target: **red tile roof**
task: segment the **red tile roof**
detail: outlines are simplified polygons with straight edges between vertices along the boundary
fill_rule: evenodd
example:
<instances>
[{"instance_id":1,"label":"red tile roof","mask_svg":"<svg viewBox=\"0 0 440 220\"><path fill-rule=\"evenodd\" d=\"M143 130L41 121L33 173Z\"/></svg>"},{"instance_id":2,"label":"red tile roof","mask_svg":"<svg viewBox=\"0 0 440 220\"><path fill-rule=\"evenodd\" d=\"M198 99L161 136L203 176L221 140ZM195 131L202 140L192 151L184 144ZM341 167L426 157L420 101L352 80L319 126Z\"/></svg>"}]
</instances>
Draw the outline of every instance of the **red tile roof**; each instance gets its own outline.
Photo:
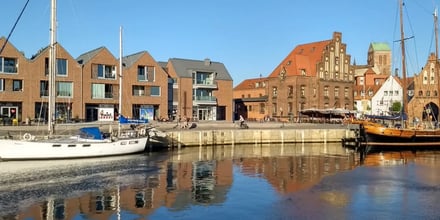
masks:
<instances>
[{"instance_id":1,"label":"red tile roof","mask_svg":"<svg viewBox=\"0 0 440 220\"><path fill-rule=\"evenodd\" d=\"M316 68L316 64L321 61L323 52L328 44L332 41L330 40L323 41L306 44L300 45L295 48L273 71L268 77L279 77L279 74L283 67L286 69L286 76L302 75L302 70L305 70L307 76L316 76L317 74Z\"/></svg>"}]
</instances>

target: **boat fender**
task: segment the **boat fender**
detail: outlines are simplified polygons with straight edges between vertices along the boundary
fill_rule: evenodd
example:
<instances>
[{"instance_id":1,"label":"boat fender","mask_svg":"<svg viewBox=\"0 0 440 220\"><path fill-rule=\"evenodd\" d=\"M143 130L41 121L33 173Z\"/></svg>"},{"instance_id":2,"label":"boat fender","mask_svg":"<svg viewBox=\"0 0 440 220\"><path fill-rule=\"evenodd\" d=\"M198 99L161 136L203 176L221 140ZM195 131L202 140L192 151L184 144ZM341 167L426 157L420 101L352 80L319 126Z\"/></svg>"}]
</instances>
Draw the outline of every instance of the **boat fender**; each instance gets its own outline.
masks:
<instances>
[{"instance_id":1,"label":"boat fender","mask_svg":"<svg viewBox=\"0 0 440 220\"><path fill-rule=\"evenodd\" d=\"M27 141L28 141L32 139L32 135L30 133L26 133L23 135L23 139Z\"/></svg>"},{"instance_id":2,"label":"boat fender","mask_svg":"<svg viewBox=\"0 0 440 220\"><path fill-rule=\"evenodd\" d=\"M139 134L143 136L147 135L146 134L146 130L147 129L144 128L140 129Z\"/></svg>"}]
</instances>

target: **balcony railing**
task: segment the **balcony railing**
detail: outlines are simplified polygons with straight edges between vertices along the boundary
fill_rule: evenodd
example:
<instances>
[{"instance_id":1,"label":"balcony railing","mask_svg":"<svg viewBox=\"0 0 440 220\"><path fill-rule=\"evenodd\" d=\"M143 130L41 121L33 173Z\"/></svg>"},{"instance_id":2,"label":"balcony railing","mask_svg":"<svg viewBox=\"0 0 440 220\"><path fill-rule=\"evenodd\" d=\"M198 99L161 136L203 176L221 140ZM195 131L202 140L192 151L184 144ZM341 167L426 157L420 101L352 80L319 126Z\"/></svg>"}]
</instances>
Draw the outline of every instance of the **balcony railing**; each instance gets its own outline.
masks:
<instances>
[{"instance_id":1,"label":"balcony railing","mask_svg":"<svg viewBox=\"0 0 440 220\"><path fill-rule=\"evenodd\" d=\"M212 96L195 96L197 97L193 97L193 103L197 105L199 104L208 105L215 105L217 100L217 98Z\"/></svg>"}]
</instances>

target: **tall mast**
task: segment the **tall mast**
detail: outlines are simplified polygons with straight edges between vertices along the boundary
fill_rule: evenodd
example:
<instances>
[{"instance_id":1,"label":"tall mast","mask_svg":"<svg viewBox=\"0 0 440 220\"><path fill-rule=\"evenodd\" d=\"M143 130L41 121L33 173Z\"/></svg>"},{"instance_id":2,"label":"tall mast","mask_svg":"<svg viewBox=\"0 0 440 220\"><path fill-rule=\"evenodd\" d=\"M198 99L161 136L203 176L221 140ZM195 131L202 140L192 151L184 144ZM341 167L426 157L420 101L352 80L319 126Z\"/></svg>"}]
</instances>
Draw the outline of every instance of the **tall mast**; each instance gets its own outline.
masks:
<instances>
[{"instance_id":1,"label":"tall mast","mask_svg":"<svg viewBox=\"0 0 440 220\"><path fill-rule=\"evenodd\" d=\"M434 12L434 20L435 38L436 52L435 57L436 55L436 63L438 59L438 50L439 52L438 43L438 12L437 7Z\"/></svg>"},{"instance_id":2,"label":"tall mast","mask_svg":"<svg viewBox=\"0 0 440 220\"><path fill-rule=\"evenodd\" d=\"M51 0L51 14L50 31L50 35L49 58L49 68L48 79L49 77L48 86L49 93L48 100L48 127L49 135L52 135L54 133L55 121L55 84L56 58L56 4L56 0Z\"/></svg>"},{"instance_id":3,"label":"tall mast","mask_svg":"<svg viewBox=\"0 0 440 220\"><path fill-rule=\"evenodd\" d=\"M122 76L123 78L122 69L122 57L123 53L122 48L122 26L120 26L119 41L120 41L119 44L119 102L118 111L119 115L118 119L119 121L122 114ZM118 125L118 135L120 135L121 126L119 122Z\"/></svg>"},{"instance_id":4,"label":"tall mast","mask_svg":"<svg viewBox=\"0 0 440 220\"><path fill-rule=\"evenodd\" d=\"M402 72L403 86L402 90L403 96L403 113L406 114L408 113L408 106L407 87L406 70L405 51L405 39L404 34L403 15L403 0L399 0L400 10L400 22L401 38L401 42L402 62Z\"/></svg>"}]
</instances>

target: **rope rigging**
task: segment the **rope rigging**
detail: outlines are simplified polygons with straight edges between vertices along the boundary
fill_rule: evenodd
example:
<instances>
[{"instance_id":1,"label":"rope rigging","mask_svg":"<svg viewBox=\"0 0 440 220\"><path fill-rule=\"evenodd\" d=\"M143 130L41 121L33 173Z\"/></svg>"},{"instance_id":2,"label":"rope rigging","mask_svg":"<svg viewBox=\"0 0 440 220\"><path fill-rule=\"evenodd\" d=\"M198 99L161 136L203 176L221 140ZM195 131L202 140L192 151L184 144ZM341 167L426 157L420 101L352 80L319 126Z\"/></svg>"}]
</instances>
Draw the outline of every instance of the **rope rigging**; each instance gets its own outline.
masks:
<instances>
[{"instance_id":1,"label":"rope rigging","mask_svg":"<svg viewBox=\"0 0 440 220\"><path fill-rule=\"evenodd\" d=\"M30 0L27 0L24 6L15 22L13 26L4 43L0 49L0 54L2 53L6 45L9 40L10 37L15 29L15 28L19 21L27 6Z\"/></svg>"}]
</instances>

